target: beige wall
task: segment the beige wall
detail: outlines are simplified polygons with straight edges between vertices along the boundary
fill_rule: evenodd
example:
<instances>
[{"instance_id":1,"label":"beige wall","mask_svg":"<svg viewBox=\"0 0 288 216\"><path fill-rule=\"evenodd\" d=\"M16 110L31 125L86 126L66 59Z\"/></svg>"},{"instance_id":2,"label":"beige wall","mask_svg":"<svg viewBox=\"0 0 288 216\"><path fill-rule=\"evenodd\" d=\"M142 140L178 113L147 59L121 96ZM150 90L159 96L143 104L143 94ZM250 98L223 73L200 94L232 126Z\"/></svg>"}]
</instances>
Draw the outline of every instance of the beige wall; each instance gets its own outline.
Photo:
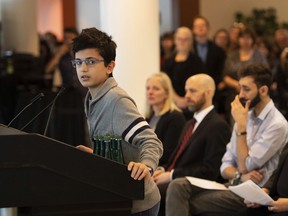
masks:
<instances>
[{"instance_id":1,"label":"beige wall","mask_svg":"<svg viewBox=\"0 0 288 216\"><path fill-rule=\"evenodd\" d=\"M52 32L57 36L58 40L62 40L63 36L63 26L62 5L62 1L60 0L37 0L37 29L40 34L44 34L48 31Z\"/></svg>"},{"instance_id":2,"label":"beige wall","mask_svg":"<svg viewBox=\"0 0 288 216\"><path fill-rule=\"evenodd\" d=\"M288 11L287 13L288 5L288 0L200 0L200 14L204 16L209 20L211 28L210 33L211 37L219 28L226 28L228 29L233 21L235 12L242 11L246 16L252 13L252 9L256 8L261 9L266 9L270 7L274 7L277 11L278 21L281 22L285 21L288 22Z\"/></svg>"}]
</instances>

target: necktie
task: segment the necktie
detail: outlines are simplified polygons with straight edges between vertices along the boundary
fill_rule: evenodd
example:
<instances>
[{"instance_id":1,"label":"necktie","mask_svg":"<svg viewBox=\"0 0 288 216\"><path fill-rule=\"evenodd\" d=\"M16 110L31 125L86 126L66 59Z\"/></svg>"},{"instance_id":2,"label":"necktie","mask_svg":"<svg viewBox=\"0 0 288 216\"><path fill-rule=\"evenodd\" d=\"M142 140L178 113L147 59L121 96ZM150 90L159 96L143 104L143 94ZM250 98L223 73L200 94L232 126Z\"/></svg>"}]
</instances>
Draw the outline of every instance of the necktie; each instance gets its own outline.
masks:
<instances>
[{"instance_id":1,"label":"necktie","mask_svg":"<svg viewBox=\"0 0 288 216\"><path fill-rule=\"evenodd\" d=\"M189 126L188 126L186 131L183 137L181 144L178 149L174 157L172 162L167 169L167 171L171 171L174 167L177 160L183 151L186 145L192 134L194 127L196 123L197 122L195 118L194 118L189 122Z\"/></svg>"}]
</instances>

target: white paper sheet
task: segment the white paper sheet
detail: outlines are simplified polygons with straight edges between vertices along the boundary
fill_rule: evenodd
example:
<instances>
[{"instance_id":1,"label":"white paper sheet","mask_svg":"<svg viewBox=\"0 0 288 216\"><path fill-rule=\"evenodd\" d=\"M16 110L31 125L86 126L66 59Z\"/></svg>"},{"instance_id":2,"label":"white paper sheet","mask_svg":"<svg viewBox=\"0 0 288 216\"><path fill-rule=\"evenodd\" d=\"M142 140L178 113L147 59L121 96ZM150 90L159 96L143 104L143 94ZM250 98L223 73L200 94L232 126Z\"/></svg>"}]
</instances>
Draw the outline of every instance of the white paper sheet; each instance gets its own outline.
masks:
<instances>
[{"instance_id":1,"label":"white paper sheet","mask_svg":"<svg viewBox=\"0 0 288 216\"><path fill-rule=\"evenodd\" d=\"M268 204L274 200L257 185L253 182L254 181L248 180L243 183L236 186L229 186L229 189L236 194L241 197L251 202L256 203L263 205L270 205Z\"/></svg>"},{"instance_id":2,"label":"white paper sheet","mask_svg":"<svg viewBox=\"0 0 288 216\"><path fill-rule=\"evenodd\" d=\"M225 185L218 183L214 181L207 180L193 177L187 176L186 175L187 180L193 185L197 186L201 188L213 190L228 190L228 189Z\"/></svg>"}]
</instances>

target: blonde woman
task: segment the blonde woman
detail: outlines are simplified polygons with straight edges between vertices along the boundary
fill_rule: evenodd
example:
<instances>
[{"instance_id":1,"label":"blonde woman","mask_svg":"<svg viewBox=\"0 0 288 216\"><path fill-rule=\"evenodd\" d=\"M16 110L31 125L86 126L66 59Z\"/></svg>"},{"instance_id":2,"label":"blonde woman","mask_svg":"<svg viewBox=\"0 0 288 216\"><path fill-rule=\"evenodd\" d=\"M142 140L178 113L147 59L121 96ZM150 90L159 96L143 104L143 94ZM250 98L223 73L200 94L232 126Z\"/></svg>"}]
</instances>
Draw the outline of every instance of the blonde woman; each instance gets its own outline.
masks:
<instances>
[{"instance_id":1,"label":"blonde woman","mask_svg":"<svg viewBox=\"0 0 288 216\"><path fill-rule=\"evenodd\" d=\"M152 75L147 79L146 86L146 99L147 103L146 114L146 119L161 141L162 141L164 150L163 155L159 162L160 166L166 163L172 153L177 145L180 134L185 123L185 118L181 111L175 104L173 101L173 90L171 82L169 77L163 72L159 72Z\"/></svg>"}]
</instances>

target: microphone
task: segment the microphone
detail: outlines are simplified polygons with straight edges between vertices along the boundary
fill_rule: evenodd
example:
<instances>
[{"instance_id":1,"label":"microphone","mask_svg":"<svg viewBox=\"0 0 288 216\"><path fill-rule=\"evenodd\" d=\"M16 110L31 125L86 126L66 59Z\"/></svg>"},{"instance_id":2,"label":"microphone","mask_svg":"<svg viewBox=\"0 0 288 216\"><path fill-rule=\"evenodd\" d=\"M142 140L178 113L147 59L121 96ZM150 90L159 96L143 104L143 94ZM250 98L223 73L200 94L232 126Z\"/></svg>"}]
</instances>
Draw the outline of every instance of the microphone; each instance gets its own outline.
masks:
<instances>
[{"instance_id":1,"label":"microphone","mask_svg":"<svg viewBox=\"0 0 288 216\"><path fill-rule=\"evenodd\" d=\"M21 115L24 111L34 103L40 99L41 99L45 96L44 95L43 93L40 93L37 95L32 99L31 99L30 103L23 108L9 123L7 126L8 127Z\"/></svg>"},{"instance_id":2,"label":"microphone","mask_svg":"<svg viewBox=\"0 0 288 216\"><path fill-rule=\"evenodd\" d=\"M25 125L20 129L21 131L25 129L28 126L37 118L44 112L53 104L54 104L58 97L62 94L65 89L63 86L59 91L54 99L43 109L35 116Z\"/></svg>"},{"instance_id":3,"label":"microphone","mask_svg":"<svg viewBox=\"0 0 288 216\"><path fill-rule=\"evenodd\" d=\"M56 101L59 96L64 92L65 88L66 87L62 87L59 91L56 96L52 102L52 106L51 106L49 114L46 125L44 132L44 134L42 135L46 136L48 128L51 118L52 114L55 104Z\"/></svg>"}]
</instances>

